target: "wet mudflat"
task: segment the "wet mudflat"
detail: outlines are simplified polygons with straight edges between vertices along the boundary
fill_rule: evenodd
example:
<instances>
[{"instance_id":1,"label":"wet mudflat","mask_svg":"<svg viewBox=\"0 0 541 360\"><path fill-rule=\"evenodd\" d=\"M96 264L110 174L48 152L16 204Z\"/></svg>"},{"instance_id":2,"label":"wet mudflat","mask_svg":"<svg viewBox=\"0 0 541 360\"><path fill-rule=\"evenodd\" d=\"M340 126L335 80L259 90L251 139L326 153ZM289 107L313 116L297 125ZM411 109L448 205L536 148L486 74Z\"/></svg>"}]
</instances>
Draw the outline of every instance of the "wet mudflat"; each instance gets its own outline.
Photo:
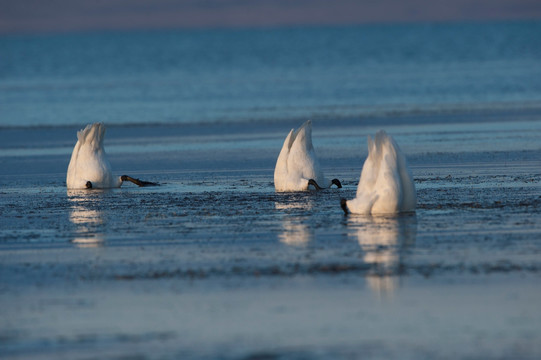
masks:
<instances>
[{"instance_id":1,"label":"wet mudflat","mask_svg":"<svg viewBox=\"0 0 541 360\"><path fill-rule=\"evenodd\" d=\"M480 151L452 151L438 146L426 149L441 133L434 131L424 135L393 128L409 157L418 194L417 213L390 217L345 216L339 206L340 198L354 197L363 154L343 154L347 144L332 144L314 132L314 143L328 174L339 177L345 188L316 192L276 194L271 180L276 152L266 151L282 141L270 139L250 152L243 163L234 160L252 146L239 135L235 147L221 153L205 145L198 160L177 149L177 156L165 161L161 149L126 163L127 153L111 151L113 168L140 170L136 175L162 183L159 187L139 188L127 185L115 190L66 191L63 172L45 169L42 160L53 161L57 155L20 155L20 159L35 164L35 176L20 177L13 171L16 158L4 156L0 208L0 349L4 358L47 359L133 358L260 359L394 358L398 359L501 358L538 359L541 355L541 189L538 150L520 151L507 144L507 152L496 151L485 144L508 129L496 130L478 145ZM535 138L539 122L533 122L516 136ZM186 166L187 170L173 168L173 161ZM217 156L203 163L209 152ZM428 141L413 145L423 135ZM213 161L223 166L206 166Z\"/></svg>"}]
</instances>

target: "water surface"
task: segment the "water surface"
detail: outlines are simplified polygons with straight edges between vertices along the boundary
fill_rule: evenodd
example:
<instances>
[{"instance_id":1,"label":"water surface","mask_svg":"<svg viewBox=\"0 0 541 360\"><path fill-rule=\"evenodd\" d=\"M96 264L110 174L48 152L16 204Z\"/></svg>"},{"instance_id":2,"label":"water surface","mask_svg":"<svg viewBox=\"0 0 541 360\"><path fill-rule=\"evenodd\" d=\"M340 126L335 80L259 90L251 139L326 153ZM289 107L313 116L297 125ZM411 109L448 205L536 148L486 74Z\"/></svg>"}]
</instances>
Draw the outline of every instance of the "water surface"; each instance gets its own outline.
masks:
<instances>
[{"instance_id":1,"label":"water surface","mask_svg":"<svg viewBox=\"0 0 541 360\"><path fill-rule=\"evenodd\" d=\"M384 25L342 27L309 27L278 29L203 30L88 33L30 36L0 36L0 98L1 126L58 125L78 125L98 121L121 124L228 122L317 118L329 119L373 116L392 113L443 112L477 109L539 109L541 100L540 70L541 52L541 22L533 22Z\"/></svg>"},{"instance_id":2,"label":"water surface","mask_svg":"<svg viewBox=\"0 0 541 360\"><path fill-rule=\"evenodd\" d=\"M0 37L0 254L0 352L5 359L95 358L194 359L468 359L541 358L540 264L541 244L541 129L538 22L515 23L415 25L217 31L169 31ZM418 195L417 213L390 217L343 216L339 199L353 198L366 152L366 137L381 129L394 136L408 158ZM104 121L108 127L104 145L115 173L160 182L160 187L138 188L131 184L112 190L68 191L65 186L66 171L78 130L93 121ZM343 189L275 194L272 170L286 134L309 118L313 119L313 142L325 173L342 181Z\"/></svg>"}]
</instances>

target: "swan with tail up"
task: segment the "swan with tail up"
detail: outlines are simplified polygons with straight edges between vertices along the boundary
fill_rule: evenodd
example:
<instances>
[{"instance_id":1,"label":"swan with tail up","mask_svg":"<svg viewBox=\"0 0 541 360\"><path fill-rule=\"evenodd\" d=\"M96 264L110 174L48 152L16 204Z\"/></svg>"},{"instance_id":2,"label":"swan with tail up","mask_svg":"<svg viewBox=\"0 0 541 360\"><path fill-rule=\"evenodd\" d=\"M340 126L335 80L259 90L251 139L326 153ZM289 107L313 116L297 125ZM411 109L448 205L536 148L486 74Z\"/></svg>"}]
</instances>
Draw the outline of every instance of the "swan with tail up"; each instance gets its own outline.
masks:
<instances>
[{"instance_id":1,"label":"swan with tail up","mask_svg":"<svg viewBox=\"0 0 541 360\"><path fill-rule=\"evenodd\" d=\"M311 135L312 131L312 123L309 119L297 130L291 129L285 140L282 148L276 163L274 175L274 184L277 192L301 191L307 191L310 185L319 190L325 188L329 188L333 183L339 188L343 187L338 179L330 180L326 179L321 169L313 147Z\"/></svg>"},{"instance_id":2,"label":"swan with tail up","mask_svg":"<svg viewBox=\"0 0 541 360\"><path fill-rule=\"evenodd\" d=\"M73 150L67 172L66 183L68 189L87 189L92 188L103 189L120 187L124 181L129 181L134 183L139 186L154 186L159 184L139 180L126 175L118 177L113 176L110 163L107 158L103 145L103 141L105 133L105 126L100 123L88 124L84 129L77 132L78 140Z\"/></svg>"},{"instance_id":3,"label":"swan with tail up","mask_svg":"<svg viewBox=\"0 0 541 360\"><path fill-rule=\"evenodd\" d=\"M355 200L341 199L341 206L345 213L368 215L375 215L394 214L402 212L414 212L416 205L416 192L411 173L407 165L406 159L395 140L384 131L380 130L373 139L368 136L368 156L363 166Z\"/></svg>"}]
</instances>

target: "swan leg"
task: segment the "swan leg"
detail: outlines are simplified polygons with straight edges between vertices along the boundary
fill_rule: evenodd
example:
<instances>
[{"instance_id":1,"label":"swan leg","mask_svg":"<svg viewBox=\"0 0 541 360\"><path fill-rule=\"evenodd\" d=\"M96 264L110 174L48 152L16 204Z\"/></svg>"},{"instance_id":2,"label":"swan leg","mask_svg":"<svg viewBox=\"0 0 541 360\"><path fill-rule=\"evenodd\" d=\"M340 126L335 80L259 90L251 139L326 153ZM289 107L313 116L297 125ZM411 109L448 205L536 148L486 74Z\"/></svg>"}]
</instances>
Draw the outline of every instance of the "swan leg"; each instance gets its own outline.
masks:
<instances>
[{"instance_id":1,"label":"swan leg","mask_svg":"<svg viewBox=\"0 0 541 360\"><path fill-rule=\"evenodd\" d=\"M85 185L86 188L88 189L92 189L92 187L93 187L91 182L89 181L87 181Z\"/></svg>"},{"instance_id":2,"label":"swan leg","mask_svg":"<svg viewBox=\"0 0 541 360\"><path fill-rule=\"evenodd\" d=\"M335 184L337 187L338 188L342 188L341 182L337 179L332 179L331 184Z\"/></svg>"},{"instance_id":3,"label":"swan leg","mask_svg":"<svg viewBox=\"0 0 541 360\"><path fill-rule=\"evenodd\" d=\"M348 215L347 200L343 198L342 198L340 202L341 207L345 214L346 215Z\"/></svg>"},{"instance_id":4,"label":"swan leg","mask_svg":"<svg viewBox=\"0 0 541 360\"><path fill-rule=\"evenodd\" d=\"M129 181L141 187L150 186L159 186L159 184L157 183L150 182L144 181L137 179L131 177L127 175L122 175L121 178L122 181Z\"/></svg>"},{"instance_id":5,"label":"swan leg","mask_svg":"<svg viewBox=\"0 0 541 360\"><path fill-rule=\"evenodd\" d=\"M314 179L309 179L308 184L308 185L312 185L313 186L318 190L322 190L322 189L317 183Z\"/></svg>"}]
</instances>

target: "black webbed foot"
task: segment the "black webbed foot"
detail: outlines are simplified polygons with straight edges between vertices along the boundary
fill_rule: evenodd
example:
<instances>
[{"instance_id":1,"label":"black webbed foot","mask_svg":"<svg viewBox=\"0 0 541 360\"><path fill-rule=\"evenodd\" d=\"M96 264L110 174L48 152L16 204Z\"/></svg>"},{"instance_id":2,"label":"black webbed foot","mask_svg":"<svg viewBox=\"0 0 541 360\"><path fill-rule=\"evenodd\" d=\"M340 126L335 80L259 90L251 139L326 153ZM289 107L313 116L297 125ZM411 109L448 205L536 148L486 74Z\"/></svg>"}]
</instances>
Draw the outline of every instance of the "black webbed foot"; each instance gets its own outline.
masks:
<instances>
[{"instance_id":1,"label":"black webbed foot","mask_svg":"<svg viewBox=\"0 0 541 360\"><path fill-rule=\"evenodd\" d=\"M331 183L336 185L337 187L338 188L342 188L341 182L337 179L332 179Z\"/></svg>"},{"instance_id":2,"label":"black webbed foot","mask_svg":"<svg viewBox=\"0 0 541 360\"><path fill-rule=\"evenodd\" d=\"M340 202L341 207L345 214L346 215L348 215L349 212L347 206L347 200L342 198Z\"/></svg>"},{"instance_id":3,"label":"black webbed foot","mask_svg":"<svg viewBox=\"0 0 541 360\"><path fill-rule=\"evenodd\" d=\"M150 186L159 186L159 184L158 183L143 181L142 180L133 178L127 175L122 175L121 178L122 181L129 181L141 187Z\"/></svg>"},{"instance_id":4,"label":"black webbed foot","mask_svg":"<svg viewBox=\"0 0 541 360\"><path fill-rule=\"evenodd\" d=\"M314 179L309 179L308 184L308 185L312 185L313 186L318 190L322 190L322 189L317 183Z\"/></svg>"},{"instance_id":5,"label":"black webbed foot","mask_svg":"<svg viewBox=\"0 0 541 360\"><path fill-rule=\"evenodd\" d=\"M92 187L93 187L91 182L89 181L87 181L85 185L86 188L88 189L92 189Z\"/></svg>"}]
</instances>

